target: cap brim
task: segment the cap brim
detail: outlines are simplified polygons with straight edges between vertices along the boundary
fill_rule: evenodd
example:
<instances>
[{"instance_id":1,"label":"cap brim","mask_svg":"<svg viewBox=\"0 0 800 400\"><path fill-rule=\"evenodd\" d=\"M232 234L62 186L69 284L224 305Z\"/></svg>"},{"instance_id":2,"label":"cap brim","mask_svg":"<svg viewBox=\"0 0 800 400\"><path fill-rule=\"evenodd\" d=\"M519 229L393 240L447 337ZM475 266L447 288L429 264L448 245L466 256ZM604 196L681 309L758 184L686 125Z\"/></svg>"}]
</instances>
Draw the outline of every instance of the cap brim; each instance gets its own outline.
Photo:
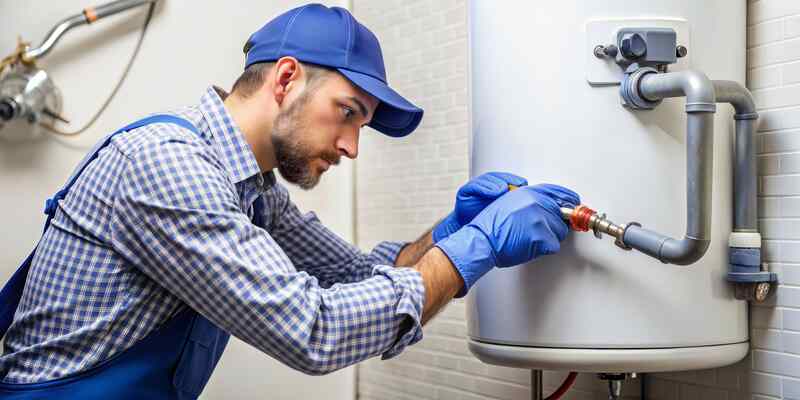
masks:
<instances>
[{"instance_id":1,"label":"cap brim","mask_svg":"<svg viewBox=\"0 0 800 400\"><path fill-rule=\"evenodd\" d=\"M403 137L414 131L421 121L424 111L408 101L383 82L368 75L344 69L336 69L355 85L376 98L380 101L371 121L368 125L380 132L392 137Z\"/></svg>"}]
</instances>

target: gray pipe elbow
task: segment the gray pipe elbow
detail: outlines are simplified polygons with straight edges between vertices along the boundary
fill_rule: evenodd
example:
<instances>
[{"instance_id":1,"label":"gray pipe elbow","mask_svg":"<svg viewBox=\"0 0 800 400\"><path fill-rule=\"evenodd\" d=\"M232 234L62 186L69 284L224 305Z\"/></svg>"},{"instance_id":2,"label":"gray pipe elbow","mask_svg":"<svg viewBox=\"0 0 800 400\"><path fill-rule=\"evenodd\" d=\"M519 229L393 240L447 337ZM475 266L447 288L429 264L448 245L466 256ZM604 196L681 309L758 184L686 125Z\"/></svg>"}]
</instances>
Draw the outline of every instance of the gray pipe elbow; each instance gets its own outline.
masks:
<instances>
[{"instance_id":1,"label":"gray pipe elbow","mask_svg":"<svg viewBox=\"0 0 800 400\"><path fill-rule=\"evenodd\" d=\"M690 104L696 103L701 104L716 104L716 95L712 81L703 73L693 70L689 70L678 74L683 74L685 78L683 80L683 88L687 101L687 113Z\"/></svg>"},{"instance_id":2,"label":"gray pipe elbow","mask_svg":"<svg viewBox=\"0 0 800 400\"><path fill-rule=\"evenodd\" d=\"M678 240L670 238L662 245L661 254L659 259L665 262L678 265L690 265L701 259L708 249L710 242L709 240L704 240L685 237L682 240Z\"/></svg>"},{"instance_id":3,"label":"gray pipe elbow","mask_svg":"<svg viewBox=\"0 0 800 400\"><path fill-rule=\"evenodd\" d=\"M716 80L711 83L713 83L717 98L717 102L731 104L734 108L736 114L734 118L738 120L745 119L758 119L755 102L750 91L737 82L733 81Z\"/></svg>"},{"instance_id":4,"label":"gray pipe elbow","mask_svg":"<svg viewBox=\"0 0 800 400\"><path fill-rule=\"evenodd\" d=\"M661 261L665 263L680 265L689 265L694 263L700 259L706 252L709 246L710 241L706 239L696 239L687 236L680 240L671 238L656 232L645 229L635 225L629 225L624 232L623 240L625 244Z\"/></svg>"},{"instance_id":5,"label":"gray pipe elbow","mask_svg":"<svg viewBox=\"0 0 800 400\"><path fill-rule=\"evenodd\" d=\"M716 96L713 83L704 73L692 70L661 74L653 73L644 75L641 79L639 88L642 96L653 102L665 98L686 96L686 113L701 112L716 112Z\"/></svg>"}]
</instances>

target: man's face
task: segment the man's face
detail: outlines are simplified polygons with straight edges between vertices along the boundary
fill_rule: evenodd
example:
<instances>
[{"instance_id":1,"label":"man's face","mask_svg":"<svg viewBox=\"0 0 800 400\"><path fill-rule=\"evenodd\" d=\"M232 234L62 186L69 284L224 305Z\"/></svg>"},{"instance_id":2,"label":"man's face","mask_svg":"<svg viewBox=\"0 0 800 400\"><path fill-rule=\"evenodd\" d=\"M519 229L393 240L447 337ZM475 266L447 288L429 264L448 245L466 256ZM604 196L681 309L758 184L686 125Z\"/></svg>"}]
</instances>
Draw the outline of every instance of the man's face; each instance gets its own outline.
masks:
<instances>
[{"instance_id":1,"label":"man's face","mask_svg":"<svg viewBox=\"0 0 800 400\"><path fill-rule=\"evenodd\" d=\"M323 173L330 167L339 163L341 155L355 160L358 152L359 129L369 122L378 104L378 100L359 89L338 73L330 72L319 81L305 87L304 91L275 118L271 137L279 172L286 180L299 186L304 189L311 189L318 183Z\"/></svg>"}]
</instances>

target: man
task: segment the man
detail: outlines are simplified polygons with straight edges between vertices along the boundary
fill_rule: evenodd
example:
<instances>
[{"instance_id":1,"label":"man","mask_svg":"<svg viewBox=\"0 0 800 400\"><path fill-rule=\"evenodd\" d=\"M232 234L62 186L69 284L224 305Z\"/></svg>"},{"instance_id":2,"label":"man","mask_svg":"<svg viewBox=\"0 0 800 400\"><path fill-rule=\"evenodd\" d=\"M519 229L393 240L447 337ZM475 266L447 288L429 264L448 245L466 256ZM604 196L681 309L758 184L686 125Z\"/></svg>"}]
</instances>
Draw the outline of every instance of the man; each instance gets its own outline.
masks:
<instances>
[{"instance_id":1,"label":"man","mask_svg":"<svg viewBox=\"0 0 800 400\"><path fill-rule=\"evenodd\" d=\"M423 112L387 86L379 41L344 9L310 5L286 12L255 32L245 45L246 68L229 95L217 88L208 88L199 105L139 121L109 136L86 158L65 187L47 204L48 224L40 244L0 296L6 310L0 314L0 333L7 318L4 355L0 360L0 398L195 398L201 393L231 333L297 370L310 374L324 374L374 356L393 357L422 337L422 326L454 296L462 296L489 269L523 264L541 255L555 253L569 230L560 217L559 207L579 204L578 195L555 185L528 186L524 178L496 172L473 179L459 190L454 211L413 244L383 243L366 255L327 230L313 214L302 215L289 199L286 189L274 180L274 168L289 182L309 190L342 156L356 158L360 128L367 125L390 136L406 136L418 126ZM522 188L509 192L509 184Z\"/></svg>"}]
</instances>

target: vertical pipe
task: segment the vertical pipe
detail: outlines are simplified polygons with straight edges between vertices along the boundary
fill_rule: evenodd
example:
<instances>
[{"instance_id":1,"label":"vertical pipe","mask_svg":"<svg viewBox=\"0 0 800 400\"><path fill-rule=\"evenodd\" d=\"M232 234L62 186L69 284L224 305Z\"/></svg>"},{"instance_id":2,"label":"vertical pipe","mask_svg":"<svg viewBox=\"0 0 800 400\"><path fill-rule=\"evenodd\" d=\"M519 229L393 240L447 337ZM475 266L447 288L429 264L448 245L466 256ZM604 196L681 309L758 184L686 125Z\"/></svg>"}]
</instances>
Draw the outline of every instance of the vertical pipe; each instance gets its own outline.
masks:
<instances>
[{"instance_id":1,"label":"vertical pipe","mask_svg":"<svg viewBox=\"0 0 800 400\"><path fill-rule=\"evenodd\" d=\"M737 298L750 299L763 302L770 287L769 282L776 282L777 275L764 269L762 263L761 244L761 236L758 231L756 142L755 135L758 116L752 94L736 81L713 81L718 102L731 104L735 109L734 202L734 216L733 231L729 238L730 251L729 255L730 265L727 280L737 284L737 289L746 289L742 291L737 290Z\"/></svg>"},{"instance_id":2,"label":"vertical pipe","mask_svg":"<svg viewBox=\"0 0 800 400\"><path fill-rule=\"evenodd\" d=\"M735 195L734 230L740 232L757 232L757 182L755 138L755 119L736 119L735 150L735 170L734 191Z\"/></svg>"},{"instance_id":3,"label":"vertical pipe","mask_svg":"<svg viewBox=\"0 0 800 400\"><path fill-rule=\"evenodd\" d=\"M687 134L686 138L687 158L687 178L686 182L687 198L687 223L686 236L693 239L709 240L711 235L713 166L713 123L714 113L688 113L687 118Z\"/></svg>"},{"instance_id":4,"label":"vertical pipe","mask_svg":"<svg viewBox=\"0 0 800 400\"><path fill-rule=\"evenodd\" d=\"M543 371L541 370L535 369L531 371L531 400L543 400Z\"/></svg>"},{"instance_id":5,"label":"vertical pipe","mask_svg":"<svg viewBox=\"0 0 800 400\"><path fill-rule=\"evenodd\" d=\"M751 93L738 82L714 80L713 83L716 94L716 101L722 103L729 103L735 108L735 143L734 186L734 232L757 232L757 189L755 132L758 115Z\"/></svg>"}]
</instances>

